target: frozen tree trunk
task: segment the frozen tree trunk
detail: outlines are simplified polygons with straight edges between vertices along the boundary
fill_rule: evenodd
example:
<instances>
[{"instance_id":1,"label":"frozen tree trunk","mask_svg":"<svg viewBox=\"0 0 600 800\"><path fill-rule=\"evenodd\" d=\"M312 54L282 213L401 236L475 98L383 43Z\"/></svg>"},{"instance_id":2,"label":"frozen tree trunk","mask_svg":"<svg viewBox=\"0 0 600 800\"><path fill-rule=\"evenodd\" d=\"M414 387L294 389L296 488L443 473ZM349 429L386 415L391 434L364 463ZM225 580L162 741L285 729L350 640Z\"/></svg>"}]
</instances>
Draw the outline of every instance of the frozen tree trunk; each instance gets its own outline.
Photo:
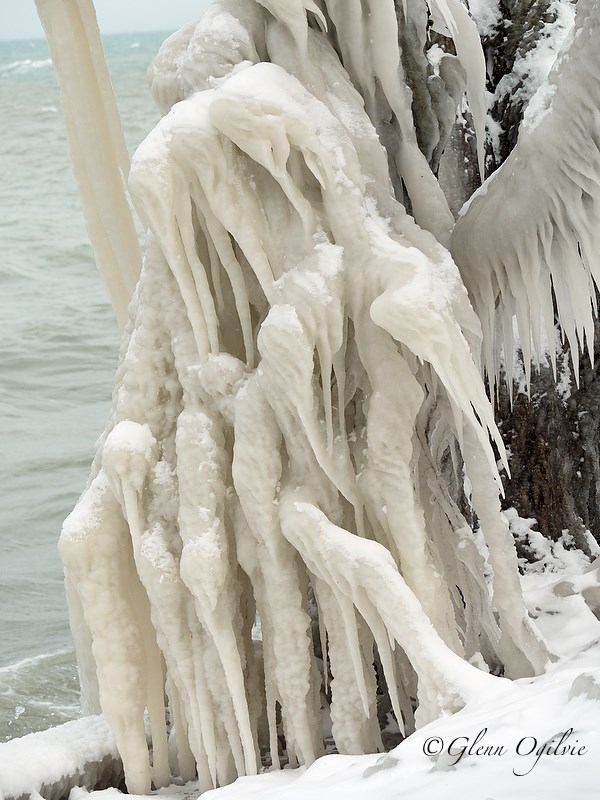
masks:
<instances>
[{"instance_id":1,"label":"frozen tree trunk","mask_svg":"<svg viewBox=\"0 0 600 800\"><path fill-rule=\"evenodd\" d=\"M483 44L486 55L488 78L488 89L495 95L490 111L490 116L500 127L495 148L488 148L488 173L499 167L515 146L524 108L533 93L531 87L526 86L527 71L519 72L518 67L537 47L547 24L557 20L556 11L550 11L551 6L556 6L549 0L501 0L498 10L499 20L483 37ZM501 85L506 83L510 79L510 92Z\"/></svg>"},{"instance_id":2,"label":"frozen tree trunk","mask_svg":"<svg viewBox=\"0 0 600 800\"><path fill-rule=\"evenodd\" d=\"M143 267L130 308L110 416L97 448L88 487L62 529L60 552L65 564L71 619L88 708L103 708L122 756L128 790L140 794L197 773L202 789L223 785L268 763L309 764L324 751L324 716L340 753L357 753L382 749L379 711L391 709L403 733L481 697L495 683L544 671L549 655L524 606L514 543L501 509L499 469L507 460L480 369L497 381L501 348L512 355L513 317L518 317L527 364L530 337L539 344L541 320L554 332L552 292L569 342L582 342L593 331L589 288L598 281L595 189L600 168L592 123L600 101L600 63L592 45L600 27L598 7L581 0L577 26L580 38L564 63L564 80L544 94L554 111L532 116L502 169L455 225L443 188L466 181L459 159L440 163L464 94L468 100L478 171L484 172L485 60L475 24L459 0L397 3L390 0L217 0L199 23L186 26L165 42L150 71L152 92L164 116L135 154L128 183L148 235ZM93 30L92 2L37 0L51 22L57 2L64 16L62 47L81 47L77 29ZM426 33L430 14L445 47L434 46ZM66 92L87 92L67 71L62 76ZM152 732L152 762L146 745L144 717L147 712ZM100 199L117 198L117 185L99 186ZM563 143L556 121L570 125L571 137ZM106 280L121 283L117 259Z\"/></svg>"}]
</instances>

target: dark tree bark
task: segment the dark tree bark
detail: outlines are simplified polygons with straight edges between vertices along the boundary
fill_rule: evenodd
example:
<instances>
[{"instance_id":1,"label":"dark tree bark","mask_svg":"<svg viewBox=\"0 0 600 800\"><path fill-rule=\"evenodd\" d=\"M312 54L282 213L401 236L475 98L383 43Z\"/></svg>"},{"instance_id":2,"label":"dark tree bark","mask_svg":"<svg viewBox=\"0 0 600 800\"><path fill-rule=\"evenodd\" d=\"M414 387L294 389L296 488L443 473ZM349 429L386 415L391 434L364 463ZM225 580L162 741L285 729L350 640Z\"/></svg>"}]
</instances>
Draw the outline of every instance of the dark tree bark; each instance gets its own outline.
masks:
<instances>
[{"instance_id":1,"label":"dark tree bark","mask_svg":"<svg viewBox=\"0 0 600 800\"><path fill-rule=\"evenodd\" d=\"M531 395L516 394L511 408L507 386L502 384L498 389L497 412L505 443L510 450L511 479L505 479L505 507L514 506L521 516L537 518L539 532L555 541L568 529L575 545L588 552L587 529L600 543L600 372L597 366L600 358L600 329L597 324L594 348L594 367L587 353L580 358L579 388L574 379L570 353L565 346L559 359L560 390L548 364L532 370ZM519 126L529 97L522 78L516 77L511 93L502 92L501 82L514 72L516 63L532 50L556 20L556 11L547 0L502 0L500 7L503 19L493 34L483 41L488 67L488 90L496 97L489 114L500 126L495 148L487 147L488 175L503 162L516 144ZM461 157L469 157L469 148L462 147Z\"/></svg>"}]
</instances>

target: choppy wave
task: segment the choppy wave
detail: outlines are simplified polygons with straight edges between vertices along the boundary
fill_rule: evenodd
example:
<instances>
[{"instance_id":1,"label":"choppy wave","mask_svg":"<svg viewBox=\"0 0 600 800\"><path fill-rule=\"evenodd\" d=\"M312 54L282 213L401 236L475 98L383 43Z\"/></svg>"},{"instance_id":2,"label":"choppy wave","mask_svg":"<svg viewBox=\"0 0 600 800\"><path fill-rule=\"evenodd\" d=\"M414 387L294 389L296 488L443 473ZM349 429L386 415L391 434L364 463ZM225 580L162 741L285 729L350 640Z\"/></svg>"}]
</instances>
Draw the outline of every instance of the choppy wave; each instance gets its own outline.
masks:
<instances>
[{"instance_id":1,"label":"choppy wave","mask_svg":"<svg viewBox=\"0 0 600 800\"><path fill-rule=\"evenodd\" d=\"M26 59L16 60L6 65L0 66L0 74L15 73L20 73L45 68L51 66L52 62L50 58L43 59Z\"/></svg>"},{"instance_id":2,"label":"choppy wave","mask_svg":"<svg viewBox=\"0 0 600 800\"><path fill-rule=\"evenodd\" d=\"M37 656L0 669L0 742L66 722L81 716L79 701L79 685L73 650L65 650L56 653Z\"/></svg>"}]
</instances>

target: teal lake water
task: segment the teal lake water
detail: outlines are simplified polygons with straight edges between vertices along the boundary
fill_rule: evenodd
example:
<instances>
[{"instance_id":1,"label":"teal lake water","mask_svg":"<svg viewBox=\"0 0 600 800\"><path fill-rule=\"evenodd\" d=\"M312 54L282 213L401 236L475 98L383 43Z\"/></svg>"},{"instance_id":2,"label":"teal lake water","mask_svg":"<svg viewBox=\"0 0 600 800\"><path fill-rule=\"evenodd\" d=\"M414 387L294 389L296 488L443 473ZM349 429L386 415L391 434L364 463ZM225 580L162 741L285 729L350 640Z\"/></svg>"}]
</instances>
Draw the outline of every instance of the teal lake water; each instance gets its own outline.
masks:
<instances>
[{"instance_id":1,"label":"teal lake water","mask_svg":"<svg viewBox=\"0 0 600 800\"><path fill-rule=\"evenodd\" d=\"M116 322L94 263L71 170L57 84L44 40L0 42L0 249L0 572L0 741L60 722L77 715L77 682L64 597L62 571L56 546L62 523L84 488L96 438L102 431L109 406L119 342ZM159 118L147 88L145 69L169 32L113 35L103 40L130 152L134 150Z\"/></svg>"}]
</instances>

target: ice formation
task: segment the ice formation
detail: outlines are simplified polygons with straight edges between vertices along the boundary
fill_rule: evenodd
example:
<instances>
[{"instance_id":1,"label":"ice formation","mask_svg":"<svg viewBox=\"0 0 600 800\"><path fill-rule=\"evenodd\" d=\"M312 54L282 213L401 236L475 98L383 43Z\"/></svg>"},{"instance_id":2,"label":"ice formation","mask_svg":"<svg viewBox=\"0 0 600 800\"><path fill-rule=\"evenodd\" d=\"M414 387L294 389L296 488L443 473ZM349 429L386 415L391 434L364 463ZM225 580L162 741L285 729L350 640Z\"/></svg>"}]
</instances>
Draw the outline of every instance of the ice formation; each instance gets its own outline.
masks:
<instances>
[{"instance_id":1,"label":"ice formation","mask_svg":"<svg viewBox=\"0 0 600 800\"><path fill-rule=\"evenodd\" d=\"M53 64L62 87L61 101L68 134L71 158L85 214L88 232L95 254L97 265L103 277L121 330L127 322L127 309L140 272L141 256L136 232L124 188L129 169L129 159L106 64L97 23L91 0L36 0L36 6L49 44Z\"/></svg>"},{"instance_id":2,"label":"ice formation","mask_svg":"<svg viewBox=\"0 0 600 800\"><path fill-rule=\"evenodd\" d=\"M555 343L554 324L556 310L573 359L574 375L578 378L578 350L587 346L593 358L594 316L596 310L596 289L600 284L597 255L600 184L600 155L598 129L600 98L600 54L595 44L600 33L600 5L586 0L577 3L576 20L545 83L539 88L526 109L517 144L507 160L469 204L453 231L452 249L482 325L485 345L484 361L492 381L498 373L500 352L513 353L513 319L515 315L528 378L532 345L539 354L542 339ZM506 359L509 387L512 383L512 357ZM556 351L550 353L556 372Z\"/></svg>"},{"instance_id":3,"label":"ice formation","mask_svg":"<svg viewBox=\"0 0 600 800\"><path fill-rule=\"evenodd\" d=\"M262 762L308 764L324 751L322 717L329 715L337 751L353 755L382 749L379 715L389 706L405 732L458 708L493 681L542 672L549 656L522 603L513 539L500 511L497 457L504 453L480 372L481 326L448 248L453 221L430 164L447 138L462 91L467 91L477 132L482 135L484 62L473 22L458 1L432 0L429 10L437 24L453 36L457 55L438 56L435 75L424 53L428 10L421 2L378 0L216 0L202 19L168 38L150 69L152 92L165 116L133 156L129 183L136 209L149 230L143 267L130 309L109 424L99 443L88 488L64 526L60 545L87 710L102 709L115 735L130 791L143 794L176 774L210 788L256 772ZM496 291L508 307L525 281L533 311L551 308L550 282L543 271L531 278L522 263L534 216L520 214L512 241L488 225L469 254L465 230L480 208L493 220L509 210L503 188L509 165L465 217L454 243L484 326L487 361ZM595 189L582 171L588 144L582 118L592 107L575 78L582 61L574 56L566 66L569 86L555 95L556 110L523 136L552 148L565 115L574 107L571 144L559 166L533 158L513 180L547 188L554 224L533 241L550 258L571 257L559 192L578 186L584 260ZM37 0L44 15L67 31L78 15L86 30L93 28L92 4ZM588 296L589 278L583 266L565 288L548 264L561 314L572 297ZM130 279L117 270L106 274L113 295ZM584 21L575 50L595 49ZM123 230L106 230L115 253L124 247ZM101 202L111 204L116 185L97 186ZM567 331L588 325L573 314L563 315ZM499 236L504 250L514 241L512 261L492 249ZM143 723L146 710L152 730L152 764ZM487 258L495 284L475 270ZM466 517L468 504L480 520L476 531ZM459 503L463 484L471 487L469 503Z\"/></svg>"}]
</instances>

